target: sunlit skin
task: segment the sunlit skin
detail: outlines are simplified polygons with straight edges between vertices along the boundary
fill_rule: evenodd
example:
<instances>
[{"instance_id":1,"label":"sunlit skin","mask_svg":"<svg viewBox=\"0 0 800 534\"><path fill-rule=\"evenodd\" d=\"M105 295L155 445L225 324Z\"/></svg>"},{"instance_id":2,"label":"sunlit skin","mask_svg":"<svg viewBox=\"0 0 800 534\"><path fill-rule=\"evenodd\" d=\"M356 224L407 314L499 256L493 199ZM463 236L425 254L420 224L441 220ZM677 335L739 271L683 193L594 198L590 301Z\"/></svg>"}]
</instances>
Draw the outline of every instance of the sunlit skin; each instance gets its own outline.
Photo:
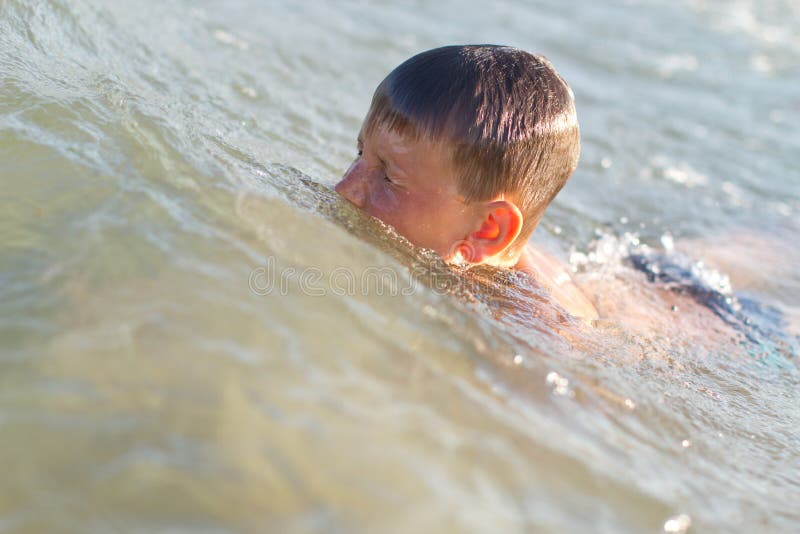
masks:
<instances>
[{"instance_id":1,"label":"sunlit skin","mask_svg":"<svg viewBox=\"0 0 800 534\"><path fill-rule=\"evenodd\" d=\"M379 127L366 134L362 131L358 139L358 155L336 187L336 191L347 200L367 213L390 225L415 245L434 250L447 261L465 261L472 264L484 264L526 271L550 291L559 303L574 316L590 320L598 317L593 305L571 281L566 271L552 258L528 245L515 252L512 247L522 227L523 217L514 200L503 195L485 201L468 201L459 193L455 171L450 160L450 152L444 143L435 143L423 138L416 139Z\"/></svg>"}]
</instances>

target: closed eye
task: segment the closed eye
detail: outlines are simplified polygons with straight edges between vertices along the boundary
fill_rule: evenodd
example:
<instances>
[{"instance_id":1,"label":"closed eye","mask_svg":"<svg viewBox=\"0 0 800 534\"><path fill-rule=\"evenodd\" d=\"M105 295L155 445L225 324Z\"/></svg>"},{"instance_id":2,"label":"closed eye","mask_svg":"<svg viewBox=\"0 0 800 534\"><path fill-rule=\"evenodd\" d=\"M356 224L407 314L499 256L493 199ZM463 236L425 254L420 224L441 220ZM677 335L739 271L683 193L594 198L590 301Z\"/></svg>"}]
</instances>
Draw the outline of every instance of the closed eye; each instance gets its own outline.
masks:
<instances>
[{"instance_id":1,"label":"closed eye","mask_svg":"<svg viewBox=\"0 0 800 534\"><path fill-rule=\"evenodd\" d=\"M379 156L378 159L380 163L382 170L383 180L388 183L394 185L396 185L396 181L395 183L388 175L386 171L387 166L384 160Z\"/></svg>"}]
</instances>

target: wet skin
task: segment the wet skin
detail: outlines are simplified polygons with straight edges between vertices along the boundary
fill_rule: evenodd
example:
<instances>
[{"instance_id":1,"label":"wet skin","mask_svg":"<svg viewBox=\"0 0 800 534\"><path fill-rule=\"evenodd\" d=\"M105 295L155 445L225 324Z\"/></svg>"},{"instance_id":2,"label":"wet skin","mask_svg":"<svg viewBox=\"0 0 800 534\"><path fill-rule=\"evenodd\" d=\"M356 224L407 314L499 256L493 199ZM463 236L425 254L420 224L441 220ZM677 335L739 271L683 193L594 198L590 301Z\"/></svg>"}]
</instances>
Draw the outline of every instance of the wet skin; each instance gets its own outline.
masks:
<instances>
[{"instance_id":1,"label":"wet skin","mask_svg":"<svg viewBox=\"0 0 800 534\"><path fill-rule=\"evenodd\" d=\"M462 254L462 247L467 246L474 253L473 262L521 270L529 274L550 291L559 304L574 316L590 320L597 318L595 307L572 282L567 272L554 258L528 245L510 259L499 260L518 234L522 216L516 207L500 197L487 202L467 201L458 191L456 174L449 159L449 151L446 146L423 139L413 139L390 130L376 128L367 135L360 134L358 140L358 155L335 188L340 195L370 215L392 226L413 244L434 250L447 261L452 261ZM487 234L487 216L491 227ZM503 240L502 232L511 233ZM507 213L509 207L516 215Z\"/></svg>"},{"instance_id":2,"label":"wet skin","mask_svg":"<svg viewBox=\"0 0 800 534\"><path fill-rule=\"evenodd\" d=\"M392 226L402 235L416 245L434 250L447 260L453 259L453 245L466 237L474 229L479 212L458 191L454 172L450 164L448 154L444 147L424 140L414 140L394 132L378 128L369 135L359 135L358 155L336 187L336 191L349 201L369 214Z\"/></svg>"}]
</instances>

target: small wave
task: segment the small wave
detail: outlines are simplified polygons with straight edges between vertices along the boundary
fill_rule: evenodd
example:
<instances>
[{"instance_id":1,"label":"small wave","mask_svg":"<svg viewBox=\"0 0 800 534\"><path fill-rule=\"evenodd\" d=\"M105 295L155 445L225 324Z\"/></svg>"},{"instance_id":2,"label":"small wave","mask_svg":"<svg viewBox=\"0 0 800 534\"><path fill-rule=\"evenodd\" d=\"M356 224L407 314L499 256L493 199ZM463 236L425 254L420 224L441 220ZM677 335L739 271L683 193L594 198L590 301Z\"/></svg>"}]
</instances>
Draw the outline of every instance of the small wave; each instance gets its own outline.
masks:
<instances>
[{"instance_id":1,"label":"small wave","mask_svg":"<svg viewBox=\"0 0 800 534\"><path fill-rule=\"evenodd\" d=\"M686 295L706 307L758 346L773 345L777 342L779 346L794 348L790 351L795 353L798 340L785 332L786 321L781 310L744 295L739 294L734 290L729 275L706 264L703 259L693 258L675 249L675 240L671 234L665 233L661 236L658 245L653 246L643 242L636 232L625 232L620 235L598 230L597 236L585 252L573 251L570 257L570 265L574 271L590 271L602 276L610 276L631 269L644 273L649 283L657 284L664 289Z\"/></svg>"},{"instance_id":2,"label":"small wave","mask_svg":"<svg viewBox=\"0 0 800 534\"><path fill-rule=\"evenodd\" d=\"M702 0L690 1L690 6L698 12L713 16L713 24L724 31L741 33L767 46L783 45L795 49L800 48L800 41L793 27L794 22L799 14L797 4L786 0L761 1L745 0L734 2L722 2Z\"/></svg>"}]
</instances>

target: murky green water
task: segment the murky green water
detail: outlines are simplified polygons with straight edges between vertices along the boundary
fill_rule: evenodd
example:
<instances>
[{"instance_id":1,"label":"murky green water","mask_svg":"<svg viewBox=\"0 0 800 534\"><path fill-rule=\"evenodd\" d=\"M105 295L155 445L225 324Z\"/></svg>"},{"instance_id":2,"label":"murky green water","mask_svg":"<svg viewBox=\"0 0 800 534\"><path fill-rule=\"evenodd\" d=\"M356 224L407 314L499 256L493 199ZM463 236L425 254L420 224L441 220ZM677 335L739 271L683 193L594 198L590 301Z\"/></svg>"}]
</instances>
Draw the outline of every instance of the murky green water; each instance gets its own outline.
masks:
<instances>
[{"instance_id":1,"label":"murky green water","mask_svg":"<svg viewBox=\"0 0 800 534\"><path fill-rule=\"evenodd\" d=\"M793 531L800 528L799 270L800 178L795 161L800 140L800 10L790 1L656 2L411 3L113 2L0 0L0 285L0 530L11 532L327 532L336 531L661 532ZM571 264L606 316L594 329L561 318L546 296L498 273L456 273L357 213L329 191L354 155L357 131L374 87L394 65L421 49L457 42L502 42L546 54L574 88L583 135L582 165L548 213L533 240Z\"/></svg>"}]
</instances>

